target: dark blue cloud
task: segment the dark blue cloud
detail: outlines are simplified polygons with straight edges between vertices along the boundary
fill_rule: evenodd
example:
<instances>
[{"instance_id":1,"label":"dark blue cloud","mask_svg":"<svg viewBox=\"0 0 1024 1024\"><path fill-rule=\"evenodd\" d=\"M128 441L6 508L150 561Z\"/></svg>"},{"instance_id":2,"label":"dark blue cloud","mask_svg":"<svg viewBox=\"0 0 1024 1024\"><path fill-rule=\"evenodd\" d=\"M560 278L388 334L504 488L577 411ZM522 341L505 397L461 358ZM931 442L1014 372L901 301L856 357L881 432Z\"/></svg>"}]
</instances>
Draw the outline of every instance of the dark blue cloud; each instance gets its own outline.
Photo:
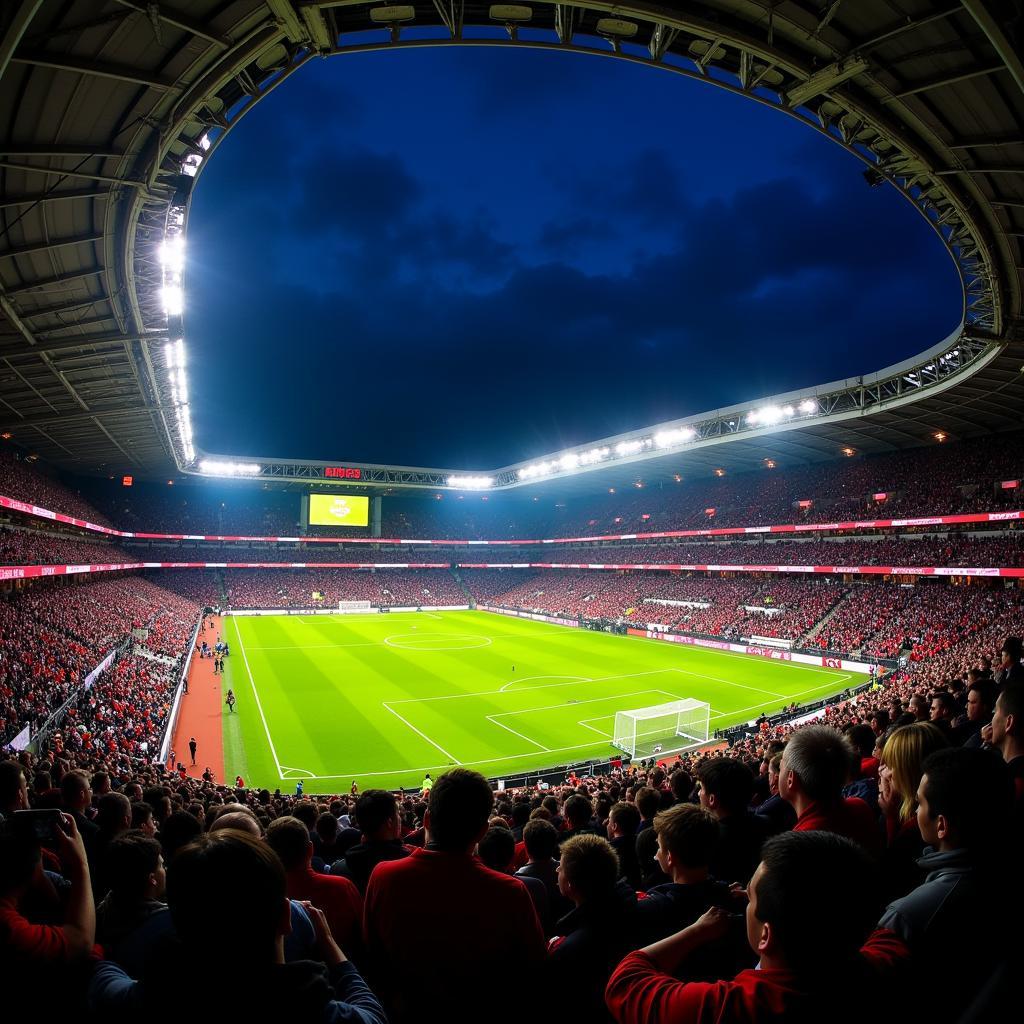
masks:
<instances>
[{"instance_id":1,"label":"dark blue cloud","mask_svg":"<svg viewBox=\"0 0 1024 1024\"><path fill-rule=\"evenodd\" d=\"M199 182L191 215L187 322L199 445L213 451L486 468L663 419L874 370L936 342L957 323L960 299L955 271L930 229L893 190L866 188L858 161L785 117L708 88L616 62L551 60L551 54L433 51L317 64L271 95L222 146Z\"/></svg>"}]
</instances>

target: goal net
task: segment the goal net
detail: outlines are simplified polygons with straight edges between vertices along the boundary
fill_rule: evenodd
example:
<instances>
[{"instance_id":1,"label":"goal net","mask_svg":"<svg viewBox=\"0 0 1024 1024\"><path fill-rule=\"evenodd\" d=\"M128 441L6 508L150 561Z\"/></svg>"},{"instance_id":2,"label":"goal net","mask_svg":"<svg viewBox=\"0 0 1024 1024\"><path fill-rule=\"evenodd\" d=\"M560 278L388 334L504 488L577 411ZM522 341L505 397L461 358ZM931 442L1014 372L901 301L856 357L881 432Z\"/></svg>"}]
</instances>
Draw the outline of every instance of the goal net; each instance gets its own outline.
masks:
<instances>
[{"instance_id":1,"label":"goal net","mask_svg":"<svg viewBox=\"0 0 1024 1024\"><path fill-rule=\"evenodd\" d=\"M371 602L367 600L362 601L348 600L339 600L337 609L341 612L349 612L368 611L372 610Z\"/></svg>"},{"instance_id":2,"label":"goal net","mask_svg":"<svg viewBox=\"0 0 1024 1024\"><path fill-rule=\"evenodd\" d=\"M709 737L710 707L708 703L694 699L683 699L659 705L616 713L612 744L635 759L666 755L679 752L707 742Z\"/></svg>"}]
</instances>

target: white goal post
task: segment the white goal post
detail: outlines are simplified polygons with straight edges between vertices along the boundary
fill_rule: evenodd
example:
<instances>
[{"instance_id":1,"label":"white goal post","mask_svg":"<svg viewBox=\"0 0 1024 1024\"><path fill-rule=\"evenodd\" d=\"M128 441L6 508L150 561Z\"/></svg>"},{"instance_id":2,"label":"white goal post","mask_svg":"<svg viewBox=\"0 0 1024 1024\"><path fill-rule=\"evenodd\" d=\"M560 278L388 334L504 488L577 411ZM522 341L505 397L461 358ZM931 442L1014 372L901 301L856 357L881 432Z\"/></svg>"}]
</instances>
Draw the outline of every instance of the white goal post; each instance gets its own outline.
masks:
<instances>
[{"instance_id":1,"label":"white goal post","mask_svg":"<svg viewBox=\"0 0 1024 1024\"><path fill-rule=\"evenodd\" d=\"M672 754L709 742L710 705L706 702L690 698L644 708L616 712L612 744L635 759Z\"/></svg>"},{"instance_id":2,"label":"white goal post","mask_svg":"<svg viewBox=\"0 0 1024 1024\"><path fill-rule=\"evenodd\" d=\"M339 600L338 605L338 612L345 612L372 611L372 605L369 600L360 601L352 600Z\"/></svg>"}]
</instances>

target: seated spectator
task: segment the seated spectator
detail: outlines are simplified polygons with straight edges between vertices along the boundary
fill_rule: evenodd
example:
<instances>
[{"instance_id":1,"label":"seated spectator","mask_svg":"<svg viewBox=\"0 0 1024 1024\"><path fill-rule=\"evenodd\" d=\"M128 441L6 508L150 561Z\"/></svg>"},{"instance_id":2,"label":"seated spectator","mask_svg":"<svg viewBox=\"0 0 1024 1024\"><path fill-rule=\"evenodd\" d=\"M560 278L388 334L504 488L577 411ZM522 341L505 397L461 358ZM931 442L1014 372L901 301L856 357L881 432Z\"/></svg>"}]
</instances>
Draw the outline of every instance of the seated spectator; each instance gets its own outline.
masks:
<instances>
[{"instance_id":1,"label":"seated spectator","mask_svg":"<svg viewBox=\"0 0 1024 1024\"><path fill-rule=\"evenodd\" d=\"M652 827L654 817L661 808L661 796L658 790L646 786L640 788L635 795L635 803L640 813L641 820L637 828L638 833Z\"/></svg>"},{"instance_id":2,"label":"seated spectator","mask_svg":"<svg viewBox=\"0 0 1024 1024\"><path fill-rule=\"evenodd\" d=\"M853 751L841 734L827 726L805 726L794 733L784 749L780 769L779 793L792 806L797 815L794 831L827 831L850 838L872 853L881 852L881 838L872 811L862 799L842 796L842 788L847 780Z\"/></svg>"},{"instance_id":3,"label":"seated spectator","mask_svg":"<svg viewBox=\"0 0 1024 1024\"><path fill-rule=\"evenodd\" d=\"M266 841L279 857L285 870L287 895L290 900L309 902L323 912L332 935L347 954L357 958L361 931L362 897L352 881L346 878L318 873L312 869L313 845L306 827L297 818L286 816L274 820L267 829Z\"/></svg>"},{"instance_id":4,"label":"seated spectator","mask_svg":"<svg viewBox=\"0 0 1024 1024\"><path fill-rule=\"evenodd\" d=\"M90 1000L95 1012L112 1021L179 1021L194 1015L199 1006L204 1018L316 1021L357 1021L361 1024L386 1024L382 1009L332 936L323 914L315 908L308 908L316 927L317 962L285 963L284 938L290 925L285 873L278 858L268 845L251 835L225 828L204 836L180 851L168 871L167 900L181 947L179 964L171 960L162 974L135 982L112 962L98 964L90 989ZM258 978L258 984L227 984L221 971L189 971L188 984L182 984L175 968L185 971L199 950L218 950Z\"/></svg>"},{"instance_id":5,"label":"seated spectator","mask_svg":"<svg viewBox=\"0 0 1024 1024\"><path fill-rule=\"evenodd\" d=\"M1006 765L985 751L949 748L931 754L925 761L917 795L917 818L926 849L918 864L927 875L920 886L888 906L879 926L893 931L905 941L919 968L935 981L915 994L915 1010L923 1021L956 1021L987 980L1003 951L1007 936L1000 927L977 927L978 909L1001 904L1007 867L1004 844L1014 793Z\"/></svg>"},{"instance_id":6,"label":"seated spectator","mask_svg":"<svg viewBox=\"0 0 1024 1024\"><path fill-rule=\"evenodd\" d=\"M97 927L96 936L107 957L119 965L132 977L142 977L158 955L160 947L173 936L173 928L164 898L166 876L160 844L154 839L138 832L128 832L112 840L106 852L105 863L110 883L109 891L96 910Z\"/></svg>"},{"instance_id":7,"label":"seated spectator","mask_svg":"<svg viewBox=\"0 0 1024 1024\"><path fill-rule=\"evenodd\" d=\"M151 838L156 838L157 830L151 807L140 800L131 803L131 831L138 831Z\"/></svg>"},{"instance_id":8,"label":"seated spectator","mask_svg":"<svg viewBox=\"0 0 1024 1024\"><path fill-rule=\"evenodd\" d=\"M783 799L779 793L779 775L782 758L781 752L772 756L769 762L768 775L769 795L767 799L756 808L755 813L771 822L773 834L790 830L796 822L796 814L791 805Z\"/></svg>"},{"instance_id":9,"label":"seated spectator","mask_svg":"<svg viewBox=\"0 0 1024 1024\"><path fill-rule=\"evenodd\" d=\"M29 808L29 796L26 775L21 765L14 761L0 761L0 825L18 810L24 810Z\"/></svg>"},{"instance_id":10,"label":"seated spectator","mask_svg":"<svg viewBox=\"0 0 1024 1024\"><path fill-rule=\"evenodd\" d=\"M991 745L1000 752L1007 765L1014 783L1018 813L1024 810L1024 684L1013 684L1003 689L996 701L995 710L989 732Z\"/></svg>"},{"instance_id":11,"label":"seated spectator","mask_svg":"<svg viewBox=\"0 0 1024 1024\"><path fill-rule=\"evenodd\" d=\"M998 669L994 674L995 683L1001 689L1013 684L1024 684L1024 663L1021 658L1024 653L1024 643L1020 636L1008 636L1002 646L1000 653L1000 663Z\"/></svg>"},{"instance_id":12,"label":"seated spectator","mask_svg":"<svg viewBox=\"0 0 1024 1024\"><path fill-rule=\"evenodd\" d=\"M606 991L607 1004L618 1024L668 1024L672 1022L720 1022L760 1024L769 1020L827 1020L853 1023L870 1019L886 1001L885 985L906 961L907 949L891 931L872 931L875 912L870 898L872 874L865 852L848 839L829 833L791 832L769 839L750 885L745 927L750 948L759 959L758 969L740 971L733 979L714 982L683 982L674 978L697 949L728 934L728 915L721 908L712 908L687 929L627 956L613 974Z\"/></svg>"},{"instance_id":13,"label":"seated spectator","mask_svg":"<svg viewBox=\"0 0 1024 1024\"><path fill-rule=\"evenodd\" d=\"M341 859L335 861L331 868L331 875L342 875L352 880L361 894L365 893L370 875L377 864L383 861L397 860L407 857L412 850L401 842L402 824L399 806L394 795L383 790L367 790L360 794L356 803L355 817L362 834L361 841L349 847Z\"/></svg>"},{"instance_id":14,"label":"seated spectator","mask_svg":"<svg viewBox=\"0 0 1024 1024\"><path fill-rule=\"evenodd\" d=\"M751 811L749 805L754 791L754 780L750 769L739 760L722 756L701 761L697 770L700 804L719 822L720 838L710 860L711 874L718 880L729 883L735 882L745 886L759 863L762 845L773 832L772 823L767 819L759 817Z\"/></svg>"},{"instance_id":15,"label":"seated spectator","mask_svg":"<svg viewBox=\"0 0 1024 1024\"><path fill-rule=\"evenodd\" d=\"M924 762L930 754L949 746L946 736L934 723L918 722L892 730L883 750L879 782L879 804L886 830L886 844L882 859L882 881L885 898L891 899L908 891L919 883L922 876L916 862L924 851L925 842L919 829L916 803Z\"/></svg>"},{"instance_id":16,"label":"seated spectator","mask_svg":"<svg viewBox=\"0 0 1024 1024\"><path fill-rule=\"evenodd\" d=\"M996 686L990 679L983 678L978 670L972 670L968 673L969 681L967 699L964 747L975 749L982 747L982 730L991 722L996 699Z\"/></svg>"},{"instance_id":17,"label":"seated spectator","mask_svg":"<svg viewBox=\"0 0 1024 1024\"><path fill-rule=\"evenodd\" d=\"M730 910L734 902L728 885L713 878L708 868L720 839L719 824L708 810L691 804L680 804L656 815L654 829L658 839L658 860L664 873L673 880L669 883L651 888L637 906L637 928L640 942L650 943L689 926L712 906ZM712 949L700 951L687 966L687 976L691 979L711 980L736 970L736 960L725 944L719 944Z\"/></svg>"},{"instance_id":18,"label":"seated spectator","mask_svg":"<svg viewBox=\"0 0 1024 1024\"><path fill-rule=\"evenodd\" d=\"M364 906L364 932L371 968L392 1024L420 1019L423 992L437 990L439 968L430 950L444 951L444 1019L455 1023L477 1021L484 1005L490 1020L518 1020L522 1009L517 1005L494 1005L490 975L497 964L512 978L537 966L544 956L544 935L527 891L518 880L486 869L472 853L487 830L494 797L489 782L476 772L456 767L438 778L431 789L424 821L428 844L404 859L378 863L369 881Z\"/></svg>"},{"instance_id":19,"label":"seated spectator","mask_svg":"<svg viewBox=\"0 0 1024 1024\"><path fill-rule=\"evenodd\" d=\"M940 691L932 694L930 709L930 722L941 730L950 745L960 745L966 737L958 734L954 729L953 723L957 713L956 703L951 693L944 691Z\"/></svg>"},{"instance_id":20,"label":"seated spectator","mask_svg":"<svg viewBox=\"0 0 1024 1024\"><path fill-rule=\"evenodd\" d=\"M599 834L594 822L594 811L592 803L588 798L575 793L566 800L563 810L566 821L566 829L560 835L560 840L563 844L567 840L577 835L590 834Z\"/></svg>"},{"instance_id":21,"label":"seated spectator","mask_svg":"<svg viewBox=\"0 0 1024 1024\"><path fill-rule=\"evenodd\" d=\"M575 907L555 925L556 935L549 947L548 974L552 980L549 990L553 1020L564 1020L574 1014L587 1021L607 1019L603 995L611 971L632 946L636 897L634 890L621 878L616 855L607 840L592 834L580 834L562 843L558 874L560 891Z\"/></svg>"},{"instance_id":22,"label":"seated spectator","mask_svg":"<svg viewBox=\"0 0 1024 1024\"><path fill-rule=\"evenodd\" d=\"M159 840L162 847L165 865L170 865L177 851L197 838L202 832L202 826L195 816L182 809L169 814L159 829Z\"/></svg>"},{"instance_id":23,"label":"seated spectator","mask_svg":"<svg viewBox=\"0 0 1024 1024\"><path fill-rule=\"evenodd\" d=\"M64 874L69 883L64 898L61 924L36 923L23 913L24 905L32 895L42 895L54 910L59 904L52 884L43 871L40 844L31 824L13 819L4 823L0 831L0 974L4 983L5 1010L11 1013L28 1009L23 999L30 999L38 1014L38 1001L45 992L53 1001L54 1008L70 1010L72 985L83 981L87 956L93 948L96 927L95 908L85 846L72 815L62 814L60 826L55 830L56 848Z\"/></svg>"},{"instance_id":24,"label":"seated spectator","mask_svg":"<svg viewBox=\"0 0 1024 1024\"><path fill-rule=\"evenodd\" d=\"M619 801L613 805L609 813L607 828L608 839L618 857L620 869L620 877L626 878L634 888L640 888L642 876L636 850L637 830L641 819L640 813L635 804Z\"/></svg>"},{"instance_id":25,"label":"seated spectator","mask_svg":"<svg viewBox=\"0 0 1024 1024\"><path fill-rule=\"evenodd\" d=\"M547 934L554 923L566 914L570 908L569 902L561 893L558 882L558 834L549 821L538 818L529 820L523 830L523 839L529 861L516 872L516 878L538 880L545 886L549 911L547 920L541 920Z\"/></svg>"},{"instance_id":26,"label":"seated spectator","mask_svg":"<svg viewBox=\"0 0 1024 1024\"><path fill-rule=\"evenodd\" d=\"M511 831L506 826L491 826L478 845L478 855L482 863L493 871L503 874L513 875L513 865L516 843ZM515 876L527 889L533 903L539 921L547 934L552 923L547 888L542 880L515 872Z\"/></svg>"}]
</instances>

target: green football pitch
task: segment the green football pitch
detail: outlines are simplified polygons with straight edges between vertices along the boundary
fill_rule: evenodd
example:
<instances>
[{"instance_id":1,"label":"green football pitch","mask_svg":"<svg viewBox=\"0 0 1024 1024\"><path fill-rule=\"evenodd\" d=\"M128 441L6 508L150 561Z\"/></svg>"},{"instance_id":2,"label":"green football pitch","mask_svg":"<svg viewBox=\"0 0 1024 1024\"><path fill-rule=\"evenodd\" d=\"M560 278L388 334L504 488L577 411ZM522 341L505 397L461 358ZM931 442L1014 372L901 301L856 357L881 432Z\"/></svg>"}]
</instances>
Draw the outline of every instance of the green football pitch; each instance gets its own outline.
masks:
<instances>
[{"instance_id":1,"label":"green football pitch","mask_svg":"<svg viewBox=\"0 0 1024 1024\"><path fill-rule=\"evenodd\" d=\"M221 686L234 688L237 713L223 715L225 767L229 779L240 773L250 786L291 789L301 777L307 792L346 792L354 779L362 789L418 786L427 771L435 775L459 763L495 777L612 755L611 738L615 713L692 697L710 703L712 731L791 704L812 701L856 685L864 678L847 672L644 639L593 632L477 611L318 616L231 617L223 632L232 649Z\"/></svg>"}]
</instances>

